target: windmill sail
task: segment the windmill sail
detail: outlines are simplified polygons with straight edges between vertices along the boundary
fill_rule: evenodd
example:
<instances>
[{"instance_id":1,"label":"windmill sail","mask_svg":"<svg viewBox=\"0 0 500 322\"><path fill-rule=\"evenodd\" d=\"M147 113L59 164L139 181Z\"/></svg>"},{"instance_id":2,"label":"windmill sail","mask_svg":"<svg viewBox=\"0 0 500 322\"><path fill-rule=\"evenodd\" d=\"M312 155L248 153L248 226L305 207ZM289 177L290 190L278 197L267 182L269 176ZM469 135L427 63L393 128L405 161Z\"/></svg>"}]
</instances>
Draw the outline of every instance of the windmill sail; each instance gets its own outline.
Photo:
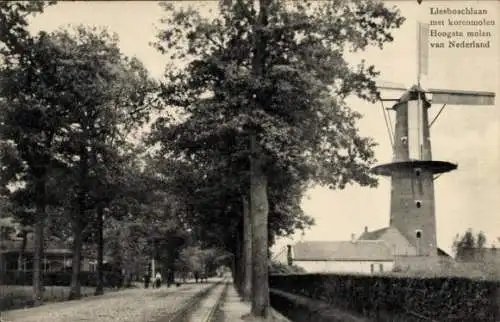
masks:
<instances>
[{"instance_id":1,"label":"windmill sail","mask_svg":"<svg viewBox=\"0 0 500 322\"><path fill-rule=\"evenodd\" d=\"M408 133L409 155L410 159L417 160L422 158L424 139L424 127L423 123L424 113L424 105L419 94L416 102L408 102ZM421 82L421 76L428 74L429 39L429 25L426 23L418 22L417 33L417 81L418 87L420 90Z\"/></svg>"},{"instance_id":2,"label":"windmill sail","mask_svg":"<svg viewBox=\"0 0 500 322\"><path fill-rule=\"evenodd\" d=\"M382 90L399 91L405 91L409 88L403 84L399 83L384 81L380 80L375 82L378 89Z\"/></svg>"},{"instance_id":3,"label":"windmill sail","mask_svg":"<svg viewBox=\"0 0 500 322\"><path fill-rule=\"evenodd\" d=\"M417 58L418 64L418 80L420 80L420 75L428 75L428 67L429 45L429 25L426 23L418 22L417 38L418 54Z\"/></svg>"},{"instance_id":4,"label":"windmill sail","mask_svg":"<svg viewBox=\"0 0 500 322\"><path fill-rule=\"evenodd\" d=\"M494 105L495 97L495 93L491 92L472 91L454 90L435 89L431 89L427 91L432 94L432 103L435 104L462 105Z\"/></svg>"},{"instance_id":5,"label":"windmill sail","mask_svg":"<svg viewBox=\"0 0 500 322\"><path fill-rule=\"evenodd\" d=\"M408 128L407 133L407 141L409 157L410 160L422 160L423 129L422 104L417 100L412 100L407 102L407 124Z\"/></svg>"}]
</instances>

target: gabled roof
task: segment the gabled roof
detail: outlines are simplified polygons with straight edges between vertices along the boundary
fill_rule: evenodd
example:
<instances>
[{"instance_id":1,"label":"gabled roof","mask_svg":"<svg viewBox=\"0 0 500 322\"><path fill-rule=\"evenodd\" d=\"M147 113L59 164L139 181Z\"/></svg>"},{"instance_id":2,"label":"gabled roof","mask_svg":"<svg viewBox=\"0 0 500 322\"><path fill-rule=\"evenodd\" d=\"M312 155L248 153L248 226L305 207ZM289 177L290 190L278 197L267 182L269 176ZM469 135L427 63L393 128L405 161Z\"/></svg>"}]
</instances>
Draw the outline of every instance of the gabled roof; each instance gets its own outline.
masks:
<instances>
[{"instance_id":1,"label":"gabled roof","mask_svg":"<svg viewBox=\"0 0 500 322\"><path fill-rule=\"evenodd\" d=\"M361 240L379 240L382 235L391 227L387 227L383 228L369 232L370 231L366 231L358 238Z\"/></svg>"},{"instance_id":2,"label":"gabled roof","mask_svg":"<svg viewBox=\"0 0 500 322\"><path fill-rule=\"evenodd\" d=\"M366 241L371 240L380 240L384 233L388 231L390 229L394 229L397 231L407 240L414 246L410 240L399 230L395 227L389 227L391 226L372 231L371 232L367 231L363 232L363 233L359 238L360 242L362 240ZM440 248L437 248L437 252L438 256L451 257L450 255Z\"/></svg>"},{"instance_id":3,"label":"gabled roof","mask_svg":"<svg viewBox=\"0 0 500 322\"><path fill-rule=\"evenodd\" d=\"M293 259L299 261L369 261L394 260L390 250L383 241L358 241L305 241L297 243L293 247Z\"/></svg>"},{"instance_id":4,"label":"gabled roof","mask_svg":"<svg viewBox=\"0 0 500 322\"><path fill-rule=\"evenodd\" d=\"M437 249L438 256L451 257L449 258L453 257L451 256L443 250L440 248Z\"/></svg>"}]
</instances>

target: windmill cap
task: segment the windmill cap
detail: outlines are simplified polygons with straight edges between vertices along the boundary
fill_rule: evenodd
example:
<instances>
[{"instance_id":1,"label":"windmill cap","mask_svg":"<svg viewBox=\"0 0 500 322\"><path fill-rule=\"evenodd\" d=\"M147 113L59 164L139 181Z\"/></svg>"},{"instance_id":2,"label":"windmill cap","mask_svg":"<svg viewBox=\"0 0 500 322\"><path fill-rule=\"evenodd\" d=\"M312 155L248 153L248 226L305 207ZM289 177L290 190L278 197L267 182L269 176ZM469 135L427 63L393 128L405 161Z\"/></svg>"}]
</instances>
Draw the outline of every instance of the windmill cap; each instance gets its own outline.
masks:
<instances>
[{"instance_id":1,"label":"windmill cap","mask_svg":"<svg viewBox=\"0 0 500 322\"><path fill-rule=\"evenodd\" d=\"M410 101L414 101L418 99L420 95L420 99L424 102L424 107L428 108L432 105L431 104L427 98L425 92L422 88L417 85L414 85L400 97L398 101L392 108L397 109L398 105L406 103Z\"/></svg>"}]
</instances>

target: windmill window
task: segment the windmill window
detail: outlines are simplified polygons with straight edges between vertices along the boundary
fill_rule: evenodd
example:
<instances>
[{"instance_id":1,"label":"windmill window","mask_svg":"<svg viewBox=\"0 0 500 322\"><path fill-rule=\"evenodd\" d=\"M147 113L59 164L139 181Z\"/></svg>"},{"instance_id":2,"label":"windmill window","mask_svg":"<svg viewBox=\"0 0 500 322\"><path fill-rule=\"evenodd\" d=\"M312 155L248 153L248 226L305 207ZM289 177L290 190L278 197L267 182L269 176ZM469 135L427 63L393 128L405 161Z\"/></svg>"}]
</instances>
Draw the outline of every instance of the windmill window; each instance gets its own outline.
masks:
<instances>
[{"instance_id":1,"label":"windmill window","mask_svg":"<svg viewBox=\"0 0 500 322\"><path fill-rule=\"evenodd\" d=\"M415 203L415 204L417 208L421 208L422 204L423 203L419 200L418 199Z\"/></svg>"},{"instance_id":2,"label":"windmill window","mask_svg":"<svg viewBox=\"0 0 500 322\"><path fill-rule=\"evenodd\" d=\"M416 238L419 239L421 238L422 231L421 230L417 230L416 233Z\"/></svg>"}]
</instances>

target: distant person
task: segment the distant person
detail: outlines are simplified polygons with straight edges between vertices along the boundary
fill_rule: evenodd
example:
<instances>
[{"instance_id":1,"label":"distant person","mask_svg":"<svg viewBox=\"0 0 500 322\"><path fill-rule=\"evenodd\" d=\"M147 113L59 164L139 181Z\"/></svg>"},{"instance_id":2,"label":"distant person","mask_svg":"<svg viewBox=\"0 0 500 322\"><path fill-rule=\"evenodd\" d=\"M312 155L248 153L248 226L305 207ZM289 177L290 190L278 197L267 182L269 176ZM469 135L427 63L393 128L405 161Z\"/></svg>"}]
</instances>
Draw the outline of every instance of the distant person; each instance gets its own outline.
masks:
<instances>
[{"instance_id":1,"label":"distant person","mask_svg":"<svg viewBox=\"0 0 500 322\"><path fill-rule=\"evenodd\" d=\"M199 277L199 272L197 271L194 272L195 283L198 283Z\"/></svg>"},{"instance_id":2,"label":"distant person","mask_svg":"<svg viewBox=\"0 0 500 322\"><path fill-rule=\"evenodd\" d=\"M183 283L186 283L188 275L188 272L184 271L182 271L182 279Z\"/></svg>"},{"instance_id":3,"label":"distant person","mask_svg":"<svg viewBox=\"0 0 500 322\"><path fill-rule=\"evenodd\" d=\"M208 282L207 276L206 272L202 272L200 276L200 279L202 283L204 282Z\"/></svg>"},{"instance_id":4,"label":"distant person","mask_svg":"<svg viewBox=\"0 0 500 322\"><path fill-rule=\"evenodd\" d=\"M155 278L155 284L156 288L160 288L161 287L162 277L160 273L161 272L157 272Z\"/></svg>"},{"instance_id":5,"label":"distant person","mask_svg":"<svg viewBox=\"0 0 500 322\"><path fill-rule=\"evenodd\" d=\"M151 277L149 273L145 273L144 276L144 286L146 289L149 288L150 279Z\"/></svg>"}]
</instances>

